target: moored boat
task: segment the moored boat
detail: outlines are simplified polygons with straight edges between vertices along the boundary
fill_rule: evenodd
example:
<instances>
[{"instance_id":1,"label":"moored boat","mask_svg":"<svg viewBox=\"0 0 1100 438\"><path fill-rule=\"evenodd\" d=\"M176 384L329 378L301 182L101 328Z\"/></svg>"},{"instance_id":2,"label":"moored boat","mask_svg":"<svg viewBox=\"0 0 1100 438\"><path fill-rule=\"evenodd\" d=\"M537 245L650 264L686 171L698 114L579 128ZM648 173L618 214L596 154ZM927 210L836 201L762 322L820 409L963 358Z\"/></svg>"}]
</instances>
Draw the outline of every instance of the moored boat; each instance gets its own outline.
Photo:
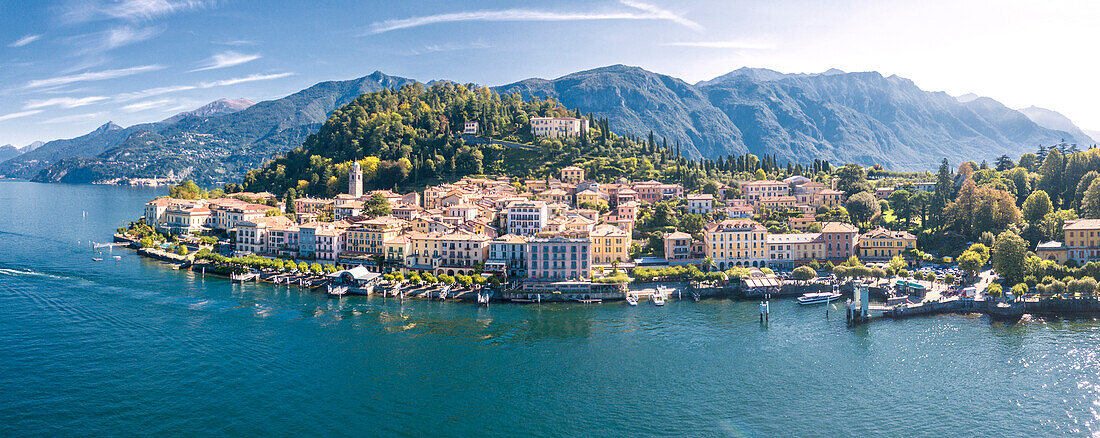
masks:
<instances>
[{"instance_id":1,"label":"moored boat","mask_svg":"<svg viewBox=\"0 0 1100 438\"><path fill-rule=\"evenodd\" d=\"M659 292L652 295L652 297L653 303L657 306L661 306L665 305L666 300L664 295L663 295Z\"/></svg>"},{"instance_id":2,"label":"moored boat","mask_svg":"<svg viewBox=\"0 0 1100 438\"><path fill-rule=\"evenodd\" d=\"M805 305L823 303L827 303L840 298L841 294L838 292L820 292L818 293L808 293L804 294L797 299L800 304Z\"/></svg>"},{"instance_id":3,"label":"moored boat","mask_svg":"<svg viewBox=\"0 0 1100 438\"><path fill-rule=\"evenodd\" d=\"M635 295L631 294L627 294L626 299L627 303L631 306L637 306L638 304L638 299Z\"/></svg>"}]
</instances>

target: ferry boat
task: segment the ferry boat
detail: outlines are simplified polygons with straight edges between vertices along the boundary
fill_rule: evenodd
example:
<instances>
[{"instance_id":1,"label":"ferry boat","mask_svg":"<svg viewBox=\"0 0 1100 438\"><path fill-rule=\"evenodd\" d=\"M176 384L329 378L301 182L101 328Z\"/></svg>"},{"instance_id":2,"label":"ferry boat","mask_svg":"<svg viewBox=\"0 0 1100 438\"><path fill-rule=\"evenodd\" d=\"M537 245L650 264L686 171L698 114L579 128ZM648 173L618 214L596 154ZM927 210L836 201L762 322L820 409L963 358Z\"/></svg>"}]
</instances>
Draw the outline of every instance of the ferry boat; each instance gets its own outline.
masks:
<instances>
[{"instance_id":1,"label":"ferry boat","mask_svg":"<svg viewBox=\"0 0 1100 438\"><path fill-rule=\"evenodd\" d=\"M841 294L836 291L832 292L808 293L804 294L797 299L799 304L806 305L822 303L827 303L840 298Z\"/></svg>"},{"instance_id":2,"label":"ferry boat","mask_svg":"<svg viewBox=\"0 0 1100 438\"><path fill-rule=\"evenodd\" d=\"M626 299L627 303L631 306L637 306L638 304L638 298L632 294L627 294Z\"/></svg>"}]
</instances>

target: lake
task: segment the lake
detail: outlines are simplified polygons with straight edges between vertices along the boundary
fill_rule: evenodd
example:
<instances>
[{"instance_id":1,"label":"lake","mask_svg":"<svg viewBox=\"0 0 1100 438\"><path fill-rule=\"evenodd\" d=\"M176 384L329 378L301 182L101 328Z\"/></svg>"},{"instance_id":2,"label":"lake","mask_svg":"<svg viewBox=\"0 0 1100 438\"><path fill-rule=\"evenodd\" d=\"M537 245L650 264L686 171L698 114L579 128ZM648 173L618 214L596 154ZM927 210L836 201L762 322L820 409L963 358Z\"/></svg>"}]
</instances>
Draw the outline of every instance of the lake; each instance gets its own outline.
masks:
<instances>
[{"instance_id":1,"label":"lake","mask_svg":"<svg viewBox=\"0 0 1100 438\"><path fill-rule=\"evenodd\" d=\"M944 315L847 327L839 304L827 318L823 306L800 306L792 299L773 302L770 324L759 324L757 302L716 299L630 307L623 303L476 306L466 303L355 297L331 299L320 293L263 284L233 285L227 279L176 270L121 248L100 257L89 242L109 242L114 229L141 215L143 203L167 190L0 181L0 352L0 436L139 435L320 435L609 436L640 435L741 436L809 436L1100 435L1100 321L1027 319L1017 324L994 323L982 316Z\"/></svg>"}]
</instances>

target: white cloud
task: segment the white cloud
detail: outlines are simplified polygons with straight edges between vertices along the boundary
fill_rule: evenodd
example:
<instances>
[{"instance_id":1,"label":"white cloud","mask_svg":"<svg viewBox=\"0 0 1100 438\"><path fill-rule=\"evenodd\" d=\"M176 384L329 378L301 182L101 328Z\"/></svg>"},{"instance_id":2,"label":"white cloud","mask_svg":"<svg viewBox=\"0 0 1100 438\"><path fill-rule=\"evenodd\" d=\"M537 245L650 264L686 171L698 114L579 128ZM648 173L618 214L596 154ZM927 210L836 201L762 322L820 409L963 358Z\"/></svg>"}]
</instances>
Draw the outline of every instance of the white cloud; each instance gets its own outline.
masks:
<instances>
[{"instance_id":1,"label":"white cloud","mask_svg":"<svg viewBox=\"0 0 1100 438\"><path fill-rule=\"evenodd\" d=\"M775 49L773 44L744 41L694 41L692 42L673 42L662 44L666 46L710 48L717 49L743 49L762 50Z\"/></svg>"},{"instance_id":2,"label":"white cloud","mask_svg":"<svg viewBox=\"0 0 1100 438\"><path fill-rule=\"evenodd\" d=\"M29 81L24 88L34 88L64 85L79 82L105 80L128 76L141 73L163 69L165 67L158 65L146 65L120 69L106 70L95 72L88 72L77 74Z\"/></svg>"},{"instance_id":3,"label":"white cloud","mask_svg":"<svg viewBox=\"0 0 1100 438\"><path fill-rule=\"evenodd\" d=\"M39 34L35 34L33 35L27 35L17 40L9 45L9 47L22 47L40 39L43 36Z\"/></svg>"},{"instance_id":4,"label":"white cloud","mask_svg":"<svg viewBox=\"0 0 1100 438\"><path fill-rule=\"evenodd\" d=\"M226 51L214 55L204 62L203 66L190 71L194 72L225 68L244 64L255 60L261 58L261 55L255 54L243 54L233 51Z\"/></svg>"},{"instance_id":5,"label":"white cloud","mask_svg":"<svg viewBox=\"0 0 1100 438\"><path fill-rule=\"evenodd\" d=\"M166 98L163 99L139 102L122 107L123 110L130 112L137 112L166 106L175 102L175 99Z\"/></svg>"},{"instance_id":6,"label":"white cloud","mask_svg":"<svg viewBox=\"0 0 1100 438\"><path fill-rule=\"evenodd\" d=\"M234 78L210 82L204 82L199 86L202 88L207 88L232 85L249 82L276 79L294 75L294 73L288 73L264 74L256 74L244 77Z\"/></svg>"},{"instance_id":7,"label":"white cloud","mask_svg":"<svg viewBox=\"0 0 1100 438\"><path fill-rule=\"evenodd\" d=\"M90 0L74 4L63 13L63 20L76 23L107 19L123 19L133 21L149 20L179 13L202 9L213 5L213 1L205 0L122 0L118 1Z\"/></svg>"},{"instance_id":8,"label":"white cloud","mask_svg":"<svg viewBox=\"0 0 1100 438\"><path fill-rule=\"evenodd\" d=\"M42 110L30 110L26 111L11 113L4 115L0 115L0 121L8 120L18 118L34 115L43 112Z\"/></svg>"},{"instance_id":9,"label":"white cloud","mask_svg":"<svg viewBox=\"0 0 1100 438\"><path fill-rule=\"evenodd\" d=\"M101 32L97 32L80 35L66 39L69 43L75 46L78 54L87 55L95 55L125 46L152 39L165 30L164 26L133 27L128 26L121 26L111 28Z\"/></svg>"},{"instance_id":10,"label":"white cloud","mask_svg":"<svg viewBox=\"0 0 1100 438\"><path fill-rule=\"evenodd\" d=\"M182 91L192 90L199 87L192 85L177 85L175 86L167 86L147 89L135 92L121 94L115 97L115 101L127 101L140 99L155 96Z\"/></svg>"},{"instance_id":11,"label":"white cloud","mask_svg":"<svg viewBox=\"0 0 1100 438\"><path fill-rule=\"evenodd\" d=\"M102 117L105 113L87 113L85 114L78 114L53 118L42 121L43 124L53 124L77 122L86 120L90 120Z\"/></svg>"},{"instance_id":12,"label":"white cloud","mask_svg":"<svg viewBox=\"0 0 1100 438\"><path fill-rule=\"evenodd\" d=\"M461 44L448 42L440 44L432 44L426 45L423 49L413 50L412 49L411 54L416 55L439 52L454 51L473 49L483 49L491 47L489 43L482 41L477 41L469 44Z\"/></svg>"},{"instance_id":13,"label":"white cloud","mask_svg":"<svg viewBox=\"0 0 1100 438\"><path fill-rule=\"evenodd\" d=\"M160 87L147 89L135 92L119 94L113 99L117 102L124 102L142 99L176 92L227 86L243 83L281 78L294 75L296 73L287 73L265 74L256 74L244 77L226 79L217 81L204 82L194 85L177 85Z\"/></svg>"},{"instance_id":14,"label":"white cloud","mask_svg":"<svg viewBox=\"0 0 1100 438\"><path fill-rule=\"evenodd\" d=\"M53 106L64 108L73 108L88 105L108 99L107 97L101 96L90 96L81 98L63 97L29 101L25 104L24 109L35 109Z\"/></svg>"},{"instance_id":15,"label":"white cloud","mask_svg":"<svg viewBox=\"0 0 1100 438\"><path fill-rule=\"evenodd\" d=\"M634 10L632 11L594 12L562 12L521 9L489 10L448 13L401 19L393 19L372 23L366 30L365 35L377 34L397 30L442 23L481 21L505 22L510 21L573 21L596 20L664 20L673 22L695 30L703 30L701 25L680 15L650 4L627 0L621 0L622 4Z\"/></svg>"}]
</instances>

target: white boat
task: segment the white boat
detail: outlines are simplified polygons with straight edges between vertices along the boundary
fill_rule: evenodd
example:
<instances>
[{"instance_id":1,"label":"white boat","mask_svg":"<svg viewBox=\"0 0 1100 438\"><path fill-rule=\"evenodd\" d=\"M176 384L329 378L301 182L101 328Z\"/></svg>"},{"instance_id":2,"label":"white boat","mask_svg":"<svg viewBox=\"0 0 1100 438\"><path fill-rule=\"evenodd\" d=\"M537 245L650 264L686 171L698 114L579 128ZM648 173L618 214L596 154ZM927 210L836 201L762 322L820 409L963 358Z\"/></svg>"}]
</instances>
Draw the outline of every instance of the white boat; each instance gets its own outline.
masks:
<instances>
[{"instance_id":1,"label":"white boat","mask_svg":"<svg viewBox=\"0 0 1100 438\"><path fill-rule=\"evenodd\" d=\"M653 303L657 306L661 306L665 305L665 296L659 292L652 295L652 297Z\"/></svg>"},{"instance_id":2,"label":"white boat","mask_svg":"<svg viewBox=\"0 0 1100 438\"><path fill-rule=\"evenodd\" d=\"M804 294L797 299L800 304L805 305L823 303L827 303L840 298L842 295L838 292L821 292L819 293L808 293Z\"/></svg>"},{"instance_id":3,"label":"white boat","mask_svg":"<svg viewBox=\"0 0 1100 438\"><path fill-rule=\"evenodd\" d=\"M638 304L638 298L632 294L627 294L626 299L627 303L631 306L637 306Z\"/></svg>"}]
</instances>

